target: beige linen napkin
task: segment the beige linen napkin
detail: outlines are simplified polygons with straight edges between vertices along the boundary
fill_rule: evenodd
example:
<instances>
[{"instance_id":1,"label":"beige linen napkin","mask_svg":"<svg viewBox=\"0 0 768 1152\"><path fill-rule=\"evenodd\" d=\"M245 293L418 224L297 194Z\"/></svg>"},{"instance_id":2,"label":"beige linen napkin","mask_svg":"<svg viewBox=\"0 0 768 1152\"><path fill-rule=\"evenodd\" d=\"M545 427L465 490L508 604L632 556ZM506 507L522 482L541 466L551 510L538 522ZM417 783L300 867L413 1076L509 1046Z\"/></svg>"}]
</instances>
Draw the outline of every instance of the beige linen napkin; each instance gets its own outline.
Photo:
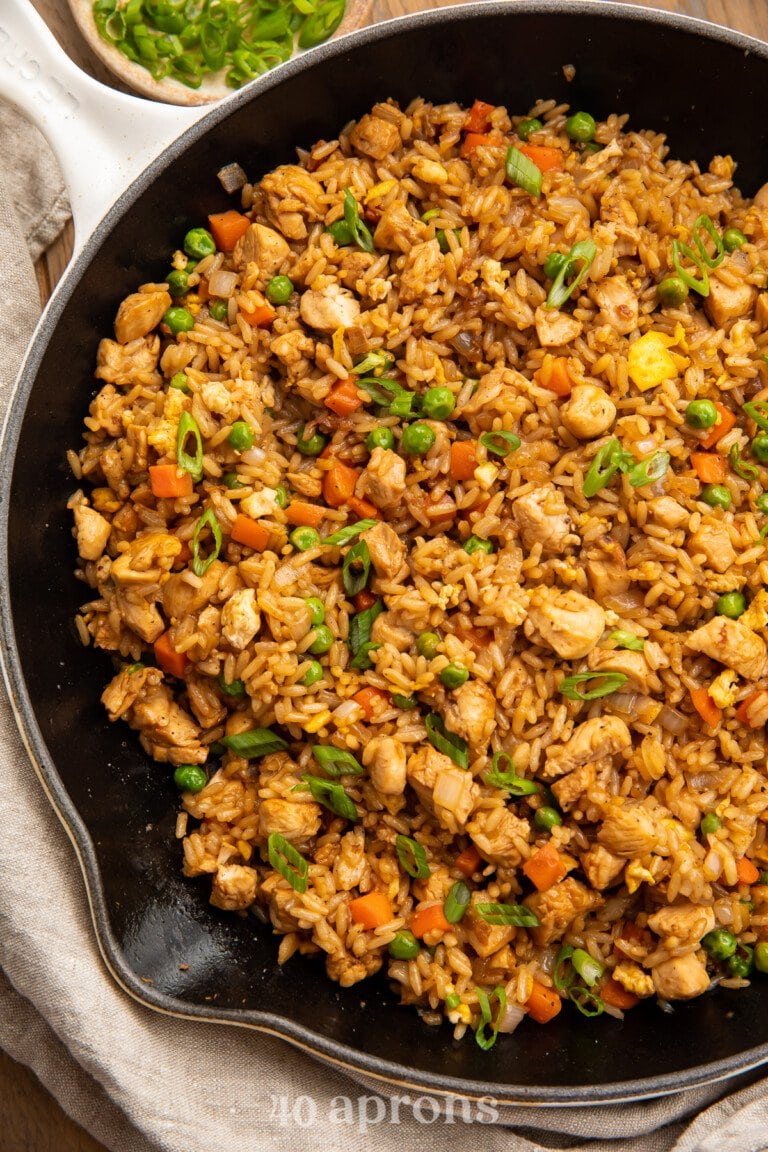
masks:
<instances>
[{"instance_id":1,"label":"beige linen napkin","mask_svg":"<svg viewBox=\"0 0 768 1152\"><path fill-rule=\"evenodd\" d=\"M768 1146L768 1082L751 1083L755 1076L635 1105L580 1109L503 1109L471 1112L473 1124L438 1114L439 1105L422 1093L399 1094L363 1077L353 1082L276 1039L244 1030L169 1019L136 1004L115 985L101 961L91 924L82 878L72 847L49 806L20 741L4 693L0 689L0 825L0 1046L32 1069L70 1115L114 1152L308 1152L322 1143L327 1152L338 1152L356 1142L372 1152L465 1152L471 1142L480 1141L484 1152L535 1152L547 1148L626 1152L763 1152ZM11 382L40 309L31 260L56 236L66 217L66 199L54 164L40 137L8 110L0 109L0 348L0 417L9 401Z\"/></svg>"}]
</instances>

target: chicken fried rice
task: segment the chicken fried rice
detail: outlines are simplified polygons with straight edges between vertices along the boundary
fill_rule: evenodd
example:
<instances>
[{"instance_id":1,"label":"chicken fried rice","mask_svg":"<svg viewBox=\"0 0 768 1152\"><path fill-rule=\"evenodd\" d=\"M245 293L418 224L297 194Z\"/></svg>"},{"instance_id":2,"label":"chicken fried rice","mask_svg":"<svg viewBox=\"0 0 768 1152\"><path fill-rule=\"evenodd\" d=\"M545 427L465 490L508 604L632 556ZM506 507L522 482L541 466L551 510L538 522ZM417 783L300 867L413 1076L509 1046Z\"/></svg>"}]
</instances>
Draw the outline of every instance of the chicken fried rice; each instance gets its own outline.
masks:
<instances>
[{"instance_id":1,"label":"chicken fried rice","mask_svg":"<svg viewBox=\"0 0 768 1152\"><path fill-rule=\"evenodd\" d=\"M128 722L153 760L168 765L182 798L177 827L187 877L209 877L212 905L272 924L282 964L295 953L321 953L329 976L345 987L380 971L429 1024L448 1018L458 1037L470 1028L484 1049L527 1017L542 1025L562 1010L620 1015L648 997L668 1002L744 984L768 970L768 869L765 723L768 719L768 490L768 194L745 200L734 185L734 160L716 155L707 168L670 158L663 135L542 101L524 116L478 101L471 109L416 100L405 110L388 101L252 184L236 163L220 175L239 202L180 236L163 282L143 284L118 307L113 338L102 339L83 447L69 456L81 486L71 499L82 578L94 592L77 619L82 641L114 653L117 672L102 697L110 719Z\"/></svg>"}]
</instances>

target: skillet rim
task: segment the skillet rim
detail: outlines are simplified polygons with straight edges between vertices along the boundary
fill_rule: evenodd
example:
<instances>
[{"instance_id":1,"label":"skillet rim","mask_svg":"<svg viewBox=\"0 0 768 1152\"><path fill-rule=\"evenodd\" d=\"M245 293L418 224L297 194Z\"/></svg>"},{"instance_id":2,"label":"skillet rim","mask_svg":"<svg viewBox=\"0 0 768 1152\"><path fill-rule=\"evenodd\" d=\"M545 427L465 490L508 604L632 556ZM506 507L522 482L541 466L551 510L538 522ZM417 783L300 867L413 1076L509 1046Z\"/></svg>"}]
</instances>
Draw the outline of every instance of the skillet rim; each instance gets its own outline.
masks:
<instances>
[{"instance_id":1,"label":"skillet rim","mask_svg":"<svg viewBox=\"0 0 768 1152\"><path fill-rule=\"evenodd\" d=\"M192 1005L143 983L126 962L113 931L92 837L70 798L43 739L27 689L16 642L11 605L8 559L9 500L17 448L28 404L46 349L62 314L88 268L113 229L166 168L231 114L272 88L323 61L418 27L472 21L478 17L530 15L557 16L567 4L567 13L594 19L660 24L768 59L768 44L732 29L680 13L604 0L515 0L476 0L472 3L427 10L386 20L327 43L281 65L219 103L179 135L117 198L64 274L35 329L9 401L0 436L0 531L7 546L0 551L0 664L17 728L41 785L76 852L84 880L92 923L102 959L116 983L134 1000L162 1014L176 1018L244 1027L275 1036L353 1076L361 1074L400 1088L427 1089L435 1095L470 1099L491 1098L499 1105L539 1107L579 1107L647 1099L706 1085L748 1072L768 1060L768 1043L680 1071L599 1085L500 1085L438 1074L397 1064L328 1038L284 1016L257 1009L213 1009L203 1004Z\"/></svg>"}]
</instances>

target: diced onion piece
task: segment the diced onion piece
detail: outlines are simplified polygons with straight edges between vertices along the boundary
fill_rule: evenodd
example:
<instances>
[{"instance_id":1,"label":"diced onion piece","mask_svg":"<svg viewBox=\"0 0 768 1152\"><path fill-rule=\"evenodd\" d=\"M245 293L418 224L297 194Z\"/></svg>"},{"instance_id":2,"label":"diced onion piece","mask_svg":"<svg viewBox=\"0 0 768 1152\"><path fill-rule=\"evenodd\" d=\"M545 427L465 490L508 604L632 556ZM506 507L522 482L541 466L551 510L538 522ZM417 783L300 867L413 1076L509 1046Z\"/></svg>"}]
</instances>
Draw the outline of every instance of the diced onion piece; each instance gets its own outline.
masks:
<instances>
[{"instance_id":1,"label":"diced onion piece","mask_svg":"<svg viewBox=\"0 0 768 1152\"><path fill-rule=\"evenodd\" d=\"M337 725L343 723L354 723L362 714L363 710L358 702L353 700L346 700L335 709L332 714L334 721Z\"/></svg>"},{"instance_id":2,"label":"diced onion piece","mask_svg":"<svg viewBox=\"0 0 768 1152\"><path fill-rule=\"evenodd\" d=\"M233 162L223 167L218 171L217 176L224 191L228 193L232 193L241 189L247 182L247 176L244 170L239 163Z\"/></svg>"},{"instance_id":3,"label":"diced onion piece","mask_svg":"<svg viewBox=\"0 0 768 1152\"><path fill-rule=\"evenodd\" d=\"M675 735L681 735L688 726L688 718L675 709L665 704L659 713L657 719L660 726L669 732Z\"/></svg>"},{"instance_id":4,"label":"diced onion piece","mask_svg":"<svg viewBox=\"0 0 768 1152\"><path fill-rule=\"evenodd\" d=\"M227 270L219 269L209 276L208 285L209 292L211 296L227 299L232 296L236 289L238 278L237 273Z\"/></svg>"},{"instance_id":5,"label":"diced onion piece","mask_svg":"<svg viewBox=\"0 0 768 1152\"><path fill-rule=\"evenodd\" d=\"M454 772L443 772L438 775L435 785L433 794L435 804L456 812L460 800L464 792L464 780Z\"/></svg>"},{"instance_id":6,"label":"diced onion piece","mask_svg":"<svg viewBox=\"0 0 768 1152\"><path fill-rule=\"evenodd\" d=\"M498 1031L503 1033L512 1034L526 1014L525 1009L513 1001L507 1001L504 1011L499 1022Z\"/></svg>"},{"instance_id":7,"label":"diced onion piece","mask_svg":"<svg viewBox=\"0 0 768 1152\"><path fill-rule=\"evenodd\" d=\"M257 465L263 463L266 458L266 454L264 450L258 447L254 447L245 452L240 455L240 460L244 463L250 465Z\"/></svg>"}]
</instances>

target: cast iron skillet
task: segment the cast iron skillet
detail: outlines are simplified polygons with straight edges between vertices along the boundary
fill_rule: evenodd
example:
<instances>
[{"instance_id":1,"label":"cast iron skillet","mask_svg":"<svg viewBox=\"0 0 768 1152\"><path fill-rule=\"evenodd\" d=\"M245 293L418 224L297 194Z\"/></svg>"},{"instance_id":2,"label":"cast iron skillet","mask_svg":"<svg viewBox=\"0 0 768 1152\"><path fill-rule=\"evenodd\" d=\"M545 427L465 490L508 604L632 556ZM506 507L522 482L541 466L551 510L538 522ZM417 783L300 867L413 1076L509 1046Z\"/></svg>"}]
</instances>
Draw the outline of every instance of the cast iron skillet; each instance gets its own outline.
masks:
<instances>
[{"instance_id":1,"label":"cast iron skillet","mask_svg":"<svg viewBox=\"0 0 768 1152\"><path fill-rule=\"evenodd\" d=\"M383 977L343 990L326 979L321 963L296 957L279 970L274 936L255 922L216 912L207 902L207 883L183 880L174 829L176 794L168 770L149 761L130 729L108 724L98 698L112 671L108 657L80 648L71 621L87 591L70 576L75 555L65 503L75 484L65 462L65 450L79 442L82 419L94 390L93 369L98 338L110 331L118 302L141 281L161 278L185 230L228 203L214 175L223 164L238 159L253 178L294 157L294 145L334 136L344 123L384 97L471 101L477 96L525 112L537 97L554 97L602 117L614 110L630 112L632 125L667 131L673 155L705 161L718 152L737 157L739 184L749 194L768 178L768 119L760 112L768 85L768 48L756 41L688 19L605 3L488 2L379 25L289 64L218 107L157 160L123 196L86 245L39 329L18 388L2 454L2 507L9 543L0 574L4 664L19 723L46 788L78 851L89 891L96 931L106 963L125 990L151 1008L181 1016L259 1028L276 1033L323 1058L394 1082L470 1096L489 1094L501 1102L580 1104L636 1099L731 1076L768 1059L768 984L758 979L748 991L711 993L666 1015L647 1001L619 1023L607 1017L589 1021L569 1009L545 1028L526 1022L486 1055L471 1039L455 1044L447 1026L428 1028L411 1009L399 1008ZM576 77L568 84L561 69L573 64Z\"/></svg>"}]
</instances>

